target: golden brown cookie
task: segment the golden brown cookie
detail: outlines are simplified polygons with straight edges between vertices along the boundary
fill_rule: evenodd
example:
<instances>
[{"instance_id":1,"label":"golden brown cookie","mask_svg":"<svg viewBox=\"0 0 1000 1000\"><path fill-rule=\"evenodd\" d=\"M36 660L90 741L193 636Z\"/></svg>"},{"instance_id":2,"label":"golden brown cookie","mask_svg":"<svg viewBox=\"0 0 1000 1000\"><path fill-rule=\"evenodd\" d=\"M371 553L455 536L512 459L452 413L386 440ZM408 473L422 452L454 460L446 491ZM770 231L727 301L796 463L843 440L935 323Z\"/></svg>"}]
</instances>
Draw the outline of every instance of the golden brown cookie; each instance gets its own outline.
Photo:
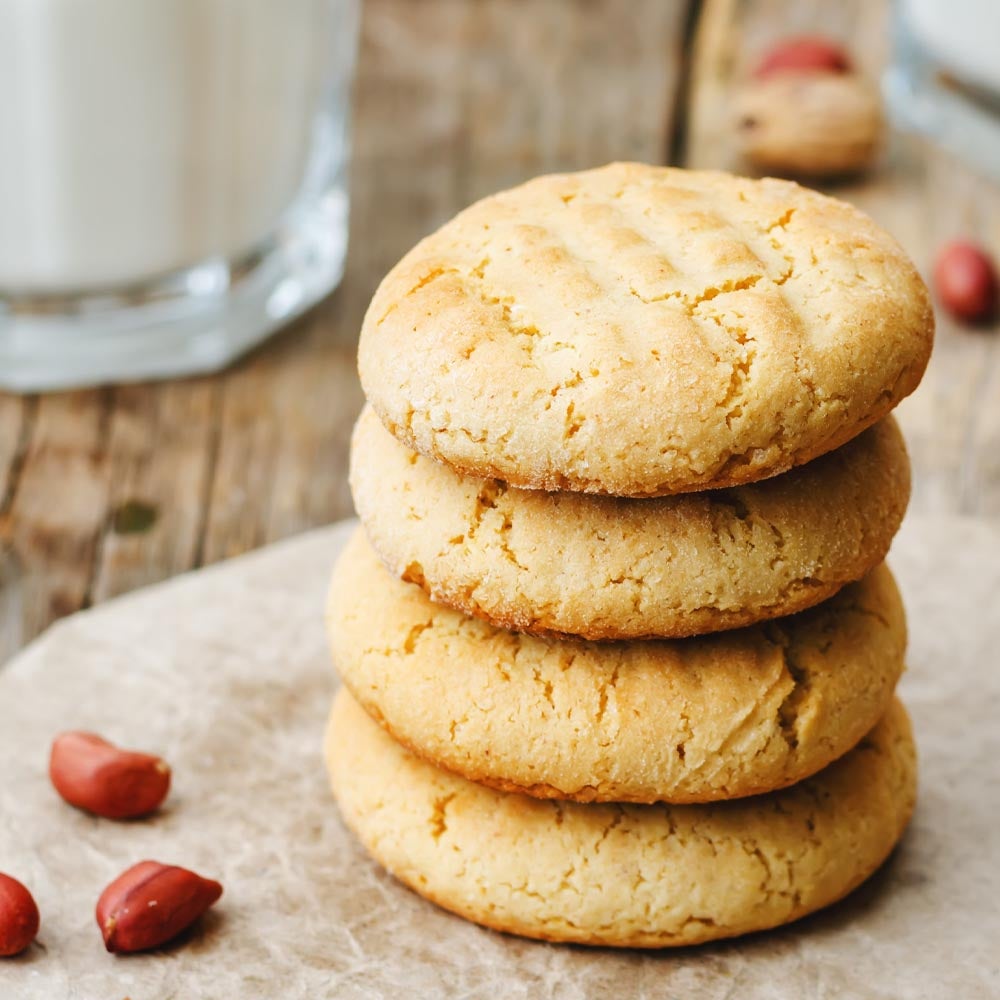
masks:
<instances>
[{"instance_id":1,"label":"golden brown cookie","mask_svg":"<svg viewBox=\"0 0 1000 1000\"><path fill-rule=\"evenodd\" d=\"M436 764L477 781L538 796L586 801L699 802L751 795L797 782L848 751L885 711L903 666L905 623L900 597L884 565L819 607L780 621L700 638L600 644L513 634L432 603L419 587L398 580L385 570L359 529L337 563L329 599L328 622L334 659L345 683L365 709L399 741Z\"/></svg>"},{"instance_id":2,"label":"golden brown cookie","mask_svg":"<svg viewBox=\"0 0 1000 1000\"><path fill-rule=\"evenodd\" d=\"M779 792L740 801L698 806L586 805L539 800L489 789L435 768L395 744L343 690L335 701L326 740L327 765L343 819L374 857L401 881L432 901L471 920L499 930L547 940L630 947L688 945L777 926L830 904L854 889L882 863L900 837L912 813L916 791L915 751L906 712L897 700L855 750L809 780Z\"/></svg>"},{"instance_id":3,"label":"golden brown cookie","mask_svg":"<svg viewBox=\"0 0 1000 1000\"><path fill-rule=\"evenodd\" d=\"M733 628L797 612L831 596L847 582L858 580L883 560L905 512L909 494L909 464L902 436L891 416L836 451L778 477L743 487L660 498L634 499L516 489L496 480L476 480L409 450L386 431L368 407L356 424L351 455L351 484L356 507L376 550L394 574L420 584L433 599L506 628L538 634L568 634L595 640L694 635Z\"/></svg>"},{"instance_id":4,"label":"golden brown cookie","mask_svg":"<svg viewBox=\"0 0 1000 1000\"><path fill-rule=\"evenodd\" d=\"M778 474L840 446L887 414L921 380L934 335L928 290L899 245L855 207L788 182L625 163L577 173L542 177L477 203L417 245L383 280L365 317L359 345L359 369L366 394L389 430L408 446L479 478L499 478L515 486L646 497L737 485Z\"/></svg>"}]
</instances>

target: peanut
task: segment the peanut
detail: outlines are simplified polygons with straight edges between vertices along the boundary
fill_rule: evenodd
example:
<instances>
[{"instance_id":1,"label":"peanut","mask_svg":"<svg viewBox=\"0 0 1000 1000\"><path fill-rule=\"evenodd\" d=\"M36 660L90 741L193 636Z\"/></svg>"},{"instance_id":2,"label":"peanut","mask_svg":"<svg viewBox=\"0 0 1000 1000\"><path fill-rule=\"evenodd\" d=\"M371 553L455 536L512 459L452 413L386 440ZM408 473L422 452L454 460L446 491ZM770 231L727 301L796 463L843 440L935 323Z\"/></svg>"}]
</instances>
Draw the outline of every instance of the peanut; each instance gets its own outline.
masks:
<instances>
[{"instance_id":1,"label":"peanut","mask_svg":"<svg viewBox=\"0 0 1000 1000\"><path fill-rule=\"evenodd\" d=\"M843 73L851 71L851 60L844 48L832 40L819 36L804 36L783 40L764 55L754 72L755 77L762 79L781 73L808 73L815 72Z\"/></svg>"},{"instance_id":2,"label":"peanut","mask_svg":"<svg viewBox=\"0 0 1000 1000\"><path fill-rule=\"evenodd\" d=\"M970 323L983 323L992 320L997 314L999 280L994 263L988 253L978 245L965 241L955 241L944 246L938 254L934 267L934 283L940 302L954 318Z\"/></svg>"},{"instance_id":3,"label":"peanut","mask_svg":"<svg viewBox=\"0 0 1000 1000\"><path fill-rule=\"evenodd\" d=\"M143 861L124 872L105 889L97 902L96 917L108 952L126 953L149 950L169 941L189 927L220 898L223 888L219 882L204 878L189 870L152 861Z\"/></svg>"},{"instance_id":4,"label":"peanut","mask_svg":"<svg viewBox=\"0 0 1000 1000\"><path fill-rule=\"evenodd\" d=\"M0 872L0 957L14 956L25 950L35 938L38 932L40 920L38 908L30 892L21 882Z\"/></svg>"},{"instance_id":5,"label":"peanut","mask_svg":"<svg viewBox=\"0 0 1000 1000\"><path fill-rule=\"evenodd\" d=\"M171 770L163 760L153 755L120 749L95 734L83 732L66 732L56 738L51 749L49 772L52 783L64 800L81 809L110 819L130 819L152 813L162 802L170 790Z\"/></svg>"}]
</instances>

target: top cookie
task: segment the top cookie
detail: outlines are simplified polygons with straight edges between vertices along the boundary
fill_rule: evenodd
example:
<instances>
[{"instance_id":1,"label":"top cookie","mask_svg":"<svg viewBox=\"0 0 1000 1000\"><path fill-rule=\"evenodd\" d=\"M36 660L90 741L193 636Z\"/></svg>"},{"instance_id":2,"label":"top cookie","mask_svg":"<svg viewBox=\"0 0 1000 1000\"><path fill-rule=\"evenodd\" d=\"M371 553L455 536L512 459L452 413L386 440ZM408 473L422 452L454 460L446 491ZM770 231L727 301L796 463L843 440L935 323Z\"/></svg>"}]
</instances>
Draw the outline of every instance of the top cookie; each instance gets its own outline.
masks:
<instances>
[{"instance_id":1,"label":"top cookie","mask_svg":"<svg viewBox=\"0 0 1000 1000\"><path fill-rule=\"evenodd\" d=\"M775 475L843 444L884 415L917 386L926 365L933 340L933 317L926 287L899 245L856 208L786 181L615 163L597 170L543 177L476 203L415 247L383 280L366 315L359 344L359 370L366 393L388 429L417 451L444 460L461 472L523 486L644 497L736 485Z\"/></svg>"}]
</instances>

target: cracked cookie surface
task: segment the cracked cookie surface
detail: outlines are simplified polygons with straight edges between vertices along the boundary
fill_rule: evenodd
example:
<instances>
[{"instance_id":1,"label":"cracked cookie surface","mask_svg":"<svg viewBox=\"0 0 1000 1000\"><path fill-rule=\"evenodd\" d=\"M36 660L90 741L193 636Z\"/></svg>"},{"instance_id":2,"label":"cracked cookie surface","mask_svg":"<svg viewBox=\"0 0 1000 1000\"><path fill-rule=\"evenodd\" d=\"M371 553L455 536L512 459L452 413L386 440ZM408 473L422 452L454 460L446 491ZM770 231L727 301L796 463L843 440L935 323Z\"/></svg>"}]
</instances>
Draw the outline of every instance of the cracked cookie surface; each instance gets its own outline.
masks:
<instances>
[{"instance_id":1,"label":"cracked cookie surface","mask_svg":"<svg viewBox=\"0 0 1000 1000\"><path fill-rule=\"evenodd\" d=\"M326 737L327 765L343 819L378 862L415 891L455 913L495 929L541 939L597 945L652 947L688 945L778 926L837 901L871 875L890 853L912 814L916 792L916 759L908 717L898 700L854 750L812 778L782 791L736 802L683 806L562 803L492 790L437 769L395 744L342 689L336 698Z\"/></svg>"},{"instance_id":2,"label":"cracked cookie surface","mask_svg":"<svg viewBox=\"0 0 1000 1000\"><path fill-rule=\"evenodd\" d=\"M909 463L900 431L891 416L836 451L781 476L743 487L660 498L630 499L574 493L519 490L496 480L477 480L409 450L387 432L369 406L359 418L351 447L351 485L356 507L377 552L395 575L420 584L434 600L508 629L543 634L568 634L596 640L695 635L738 627L800 611L827 598L848 582L858 580L883 560L902 519L909 496Z\"/></svg>"},{"instance_id":3,"label":"cracked cookie surface","mask_svg":"<svg viewBox=\"0 0 1000 1000\"><path fill-rule=\"evenodd\" d=\"M613 164L602 169L542 177L478 202L417 245L383 280L365 317L359 343L359 370L366 394L390 432L413 448L469 474L526 487L637 496L661 495L752 482L785 471L841 445L884 416L919 383L931 350L934 319L927 289L899 245L856 208L786 181L628 164Z\"/></svg>"},{"instance_id":4,"label":"cracked cookie surface","mask_svg":"<svg viewBox=\"0 0 1000 1000\"><path fill-rule=\"evenodd\" d=\"M906 633L903 608L892 576L884 565L818 607L779 621L699 638L606 643L547 639L506 631L431 602L418 586L395 579L383 566L359 528L337 562L329 597L327 619L334 659L342 679L365 709L402 743L432 762L473 780L542 797L583 801L702 802L757 794L797 782L848 751L871 728L887 706L903 666Z\"/></svg>"}]
</instances>

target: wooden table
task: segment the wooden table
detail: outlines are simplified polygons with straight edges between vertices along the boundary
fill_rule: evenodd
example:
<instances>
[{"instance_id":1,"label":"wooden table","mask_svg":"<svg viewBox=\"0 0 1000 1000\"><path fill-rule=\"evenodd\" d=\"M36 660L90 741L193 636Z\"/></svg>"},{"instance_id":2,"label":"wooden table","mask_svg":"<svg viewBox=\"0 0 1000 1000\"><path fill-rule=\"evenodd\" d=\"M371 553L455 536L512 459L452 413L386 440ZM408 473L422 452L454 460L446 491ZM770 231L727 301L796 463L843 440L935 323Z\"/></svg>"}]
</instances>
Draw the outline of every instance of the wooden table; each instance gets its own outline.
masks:
<instances>
[{"instance_id":1,"label":"wooden table","mask_svg":"<svg viewBox=\"0 0 1000 1000\"><path fill-rule=\"evenodd\" d=\"M345 469L350 426L362 400L353 364L356 335L368 299L381 275L422 235L475 198L540 172L585 167L616 159L676 162L691 166L735 167L728 116L731 94L756 54L777 36L818 29L847 41L861 66L874 76L884 64L888 48L887 5L867 0L704 0L366 0L356 111L351 250L342 289L283 334L220 376L23 398L0 395L0 660L60 616L125 591L253 548L351 512ZM1000 513L1000 339L991 332L967 332L942 319L934 357L922 388L899 412L911 446L915 475L914 510ZM835 191L872 213L901 239L925 272L940 241L956 234L972 234L1000 250L1000 191L918 139L893 136L881 167L862 182Z\"/></svg>"}]
</instances>

